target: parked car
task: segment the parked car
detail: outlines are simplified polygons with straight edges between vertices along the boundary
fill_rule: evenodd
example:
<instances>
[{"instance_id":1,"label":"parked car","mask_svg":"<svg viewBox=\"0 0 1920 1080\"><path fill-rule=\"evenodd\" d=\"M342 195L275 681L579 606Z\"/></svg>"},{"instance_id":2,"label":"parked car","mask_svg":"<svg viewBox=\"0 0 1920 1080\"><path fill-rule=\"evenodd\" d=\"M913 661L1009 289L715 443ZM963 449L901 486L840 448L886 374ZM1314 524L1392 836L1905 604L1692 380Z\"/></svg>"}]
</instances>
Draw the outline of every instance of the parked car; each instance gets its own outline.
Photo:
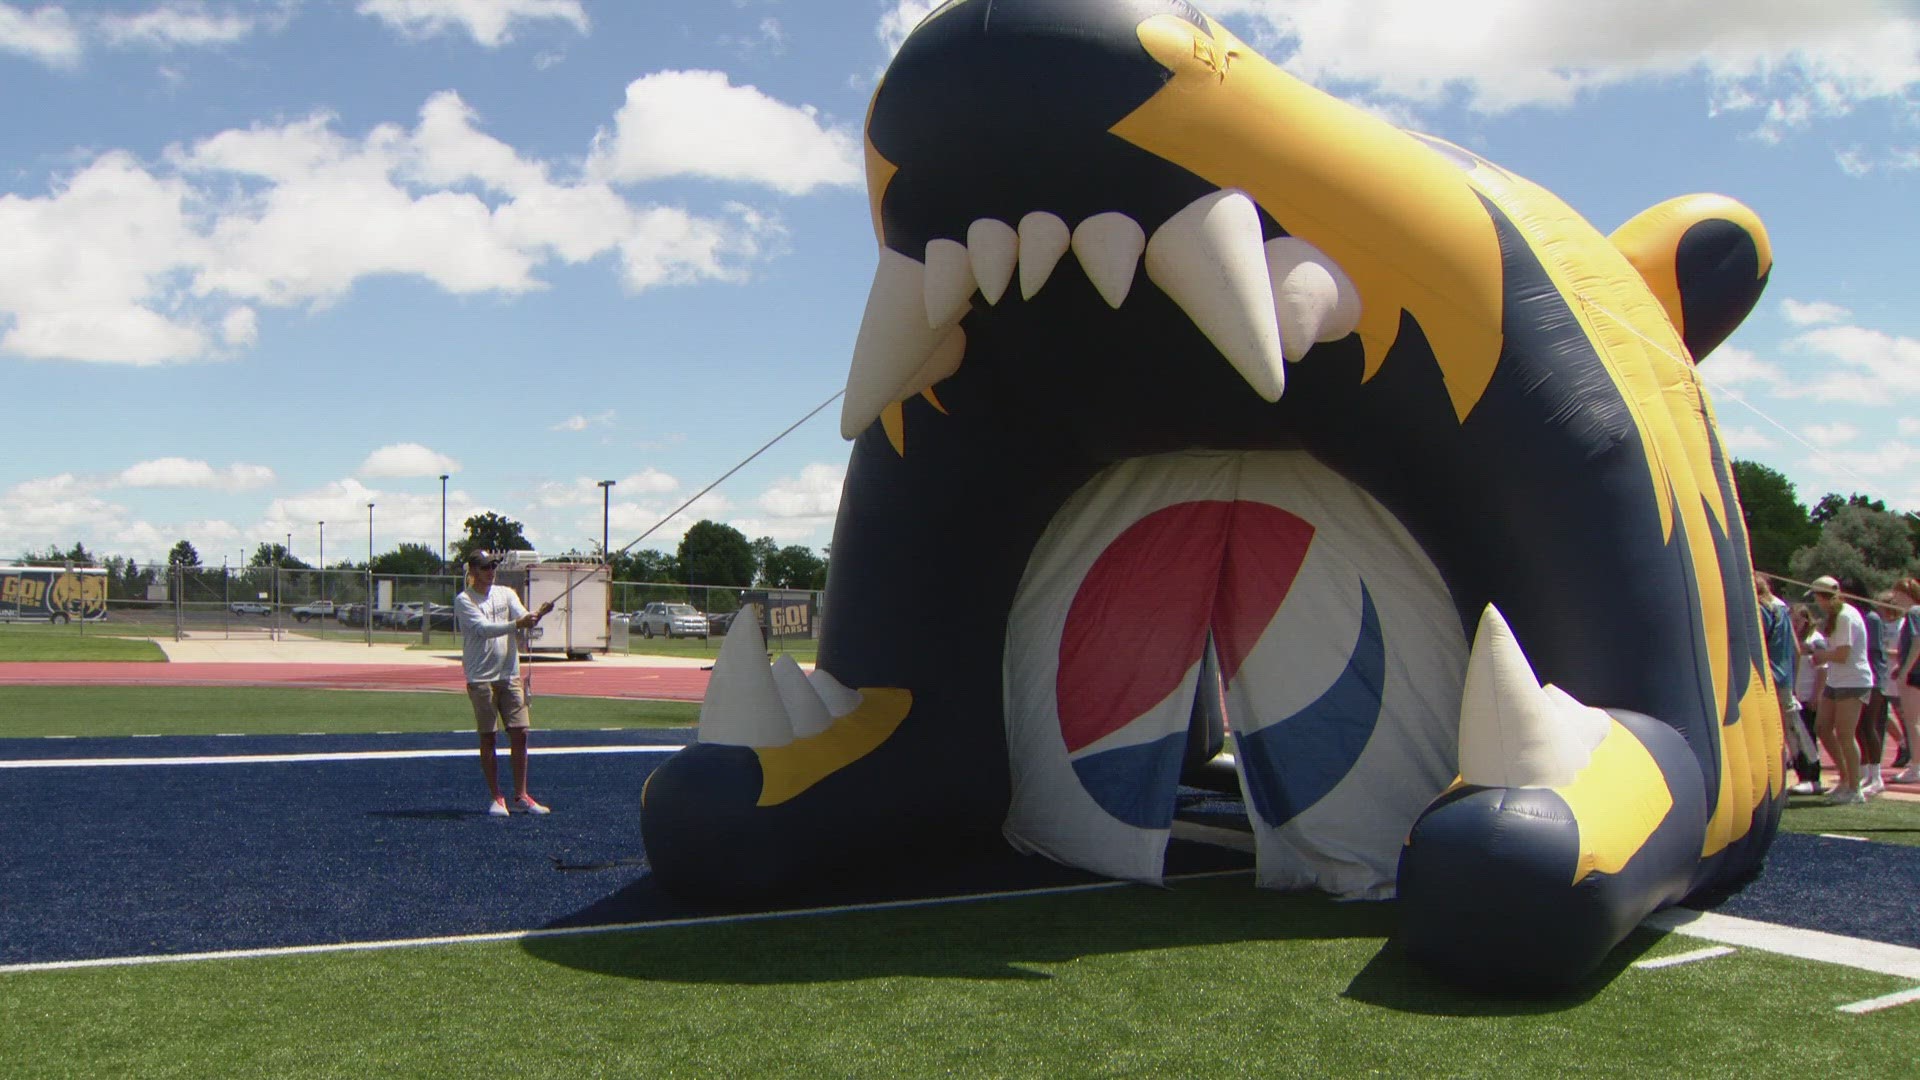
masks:
<instances>
[{"instance_id":1,"label":"parked car","mask_svg":"<svg viewBox=\"0 0 1920 1080\"><path fill-rule=\"evenodd\" d=\"M710 633L716 635L726 635L739 611L719 613L708 613L707 620Z\"/></svg>"},{"instance_id":2,"label":"parked car","mask_svg":"<svg viewBox=\"0 0 1920 1080\"><path fill-rule=\"evenodd\" d=\"M686 637L708 638L710 633L707 618L691 605L685 603L653 602L629 616L630 630L636 631L643 637L650 638L658 634L669 638Z\"/></svg>"},{"instance_id":3,"label":"parked car","mask_svg":"<svg viewBox=\"0 0 1920 1080\"><path fill-rule=\"evenodd\" d=\"M314 619L323 619L336 617L336 607L332 601L320 600L293 607L291 613L297 621L304 623Z\"/></svg>"},{"instance_id":4,"label":"parked car","mask_svg":"<svg viewBox=\"0 0 1920 1080\"><path fill-rule=\"evenodd\" d=\"M405 628L410 617L424 607L425 601L409 601L397 604L390 608L376 608L373 612L373 625L377 628Z\"/></svg>"},{"instance_id":5,"label":"parked car","mask_svg":"<svg viewBox=\"0 0 1920 1080\"><path fill-rule=\"evenodd\" d=\"M337 621L344 625L352 627L361 627L367 625L367 606L363 604L350 604L337 607L336 612Z\"/></svg>"},{"instance_id":6,"label":"parked car","mask_svg":"<svg viewBox=\"0 0 1920 1080\"><path fill-rule=\"evenodd\" d=\"M431 630L455 630L454 610L451 606L428 603L422 608L415 608L406 613L405 620L400 624L402 629L417 631L421 629L424 621Z\"/></svg>"},{"instance_id":7,"label":"parked car","mask_svg":"<svg viewBox=\"0 0 1920 1080\"><path fill-rule=\"evenodd\" d=\"M267 616L273 614L273 606L267 602L249 601L239 601L228 604L230 613L237 615L252 615Z\"/></svg>"}]
</instances>

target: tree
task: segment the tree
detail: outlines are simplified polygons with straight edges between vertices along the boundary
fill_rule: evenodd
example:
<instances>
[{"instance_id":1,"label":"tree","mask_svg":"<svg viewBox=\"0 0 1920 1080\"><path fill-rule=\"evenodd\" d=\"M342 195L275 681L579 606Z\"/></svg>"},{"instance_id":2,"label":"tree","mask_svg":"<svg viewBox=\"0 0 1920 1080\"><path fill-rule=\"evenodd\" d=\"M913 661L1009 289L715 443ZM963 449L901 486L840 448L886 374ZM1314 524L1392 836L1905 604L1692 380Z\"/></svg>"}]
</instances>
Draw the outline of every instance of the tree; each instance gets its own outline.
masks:
<instances>
[{"instance_id":1,"label":"tree","mask_svg":"<svg viewBox=\"0 0 1920 1080\"><path fill-rule=\"evenodd\" d=\"M1875 595L1903 576L1909 576L1916 570L1908 527L1900 517L1871 506L1850 502L1836 507L1814 544L1796 551L1790 559L1790 572L1795 579L1806 582L1825 573L1870 595Z\"/></svg>"},{"instance_id":2,"label":"tree","mask_svg":"<svg viewBox=\"0 0 1920 1080\"><path fill-rule=\"evenodd\" d=\"M183 539L175 544L169 553L167 561L170 567L179 568L194 568L201 565L201 560L196 550L190 542Z\"/></svg>"},{"instance_id":3,"label":"tree","mask_svg":"<svg viewBox=\"0 0 1920 1080\"><path fill-rule=\"evenodd\" d=\"M1759 463L1735 459L1732 463L1732 470L1743 513L1754 569L1773 574L1787 574L1793 552L1812 545L1819 539L1820 529L1809 520L1807 508L1798 501L1793 484L1780 472Z\"/></svg>"},{"instance_id":4,"label":"tree","mask_svg":"<svg viewBox=\"0 0 1920 1080\"><path fill-rule=\"evenodd\" d=\"M687 584L747 587L754 582L755 566L753 550L745 535L731 526L703 519L688 530L679 546L677 555L682 581Z\"/></svg>"},{"instance_id":5,"label":"tree","mask_svg":"<svg viewBox=\"0 0 1920 1080\"><path fill-rule=\"evenodd\" d=\"M651 549L638 551L632 550L614 556L612 563L613 576L615 580L643 583L659 583L678 582L680 578L679 562L674 555Z\"/></svg>"},{"instance_id":6,"label":"tree","mask_svg":"<svg viewBox=\"0 0 1920 1080\"><path fill-rule=\"evenodd\" d=\"M72 547L63 551L56 545L51 545L43 552L28 552L23 555L21 561L29 565L44 566L65 566L70 563L75 567L92 567L96 565L96 560L84 547L83 543L76 541Z\"/></svg>"},{"instance_id":7,"label":"tree","mask_svg":"<svg viewBox=\"0 0 1920 1080\"><path fill-rule=\"evenodd\" d=\"M260 543L250 557L248 565L254 567L280 567L284 569L311 569L306 563L290 554L284 544Z\"/></svg>"},{"instance_id":8,"label":"tree","mask_svg":"<svg viewBox=\"0 0 1920 1080\"><path fill-rule=\"evenodd\" d=\"M825 587L827 563L810 549L800 545L788 545L770 554L762 564L761 583L773 588L820 589Z\"/></svg>"},{"instance_id":9,"label":"tree","mask_svg":"<svg viewBox=\"0 0 1920 1080\"><path fill-rule=\"evenodd\" d=\"M372 570L375 574L391 576L428 576L442 574L443 566L437 549L429 545L417 543L402 543L395 549L377 556L372 562Z\"/></svg>"},{"instance_id":10,"label":"tree","mask_svg":"<svg viewBox=\"0 0 1920 1080\"><path fill-rule=\"evenodd\" d=\"M1859 493L1855 493L1844 499L1836 493L1828 493L1821 498L1809 516L1812 523L1817 526L1825 526L1843 507L1852 506L1883 512L1887 510L1884 502L1878 499L1871 499Z\"/></svg>"},{"instance_id":11,"label":"tree","mask_svg":"<svg viewBox=\"0 0 1920 1080\"><path fill-rule=\"evenodd\" d=\"M489 511L467 518L463 524L466 534L455 543L453 558L457 561L463 561L469 552L480 549L495 551L532 551L532 545L524 537L522 523Z\"/></svg>"},{"instance_id":12,"label":"tree","mask_svg":"<svg viewBox=\"0 0 1920 1080\"><path fill-rule=\"evenodd\" d=\"M771 536L763 536L752 541L750 545L757 570L756 583L763 585L770 584L768 577L770 561L778 554L779 546Z\"/></svg>"}]
</instances>

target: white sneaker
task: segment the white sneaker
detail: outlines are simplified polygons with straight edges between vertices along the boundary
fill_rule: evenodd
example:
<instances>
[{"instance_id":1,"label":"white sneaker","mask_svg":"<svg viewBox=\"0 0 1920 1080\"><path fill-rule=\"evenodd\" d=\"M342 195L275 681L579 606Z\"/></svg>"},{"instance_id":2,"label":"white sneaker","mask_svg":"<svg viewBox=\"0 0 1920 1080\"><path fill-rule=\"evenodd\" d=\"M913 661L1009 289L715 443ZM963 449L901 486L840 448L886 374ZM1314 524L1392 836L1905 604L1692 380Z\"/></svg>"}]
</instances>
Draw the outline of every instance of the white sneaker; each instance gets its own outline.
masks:
<instances>
[{"instance_id":1,"label":"white sneaker","mask_svg":"<svg viewBox=\"0 0 1920 1080\"><path fill-rule=\"evenodd\" d=\"M1884 782L1876 778L1865 783L1859 791L1863 797L1862 801L1879 796L1885 789Z\"/></svg>"},{"instance_id":2,"label":"white sneaker","mask_svg":"<svg viewBox=\"0 0 1920 1080\"><path fill-rule=\"evenodd\" d=\"M503 799L495 799L490 805L487 812L489 816L509 816L509 811L505 800Z\"/></svg>"},{"instance_id":3,"label":"white sneaker","mask_svg":"<svg viewBox=\"0 0 1920 1080\"><path fill-rule=\"evenodd\" d=\"M1837 789L1830 794L1827 801L1831 805L1864 804L1866 800L1865 796L1857 789Z\"/></svg>"},{"instance_id":4,"label":"white sneaker","mask_svg":"<svg viewBox=\"0 0 1920 1080\"><path fill-rule=\"evenodd\" d=\"M1823 794L1825 790L1818 781L1799 781L1787 789L1788 793L1794 795L1816 795Z\"/></svg>"},{"instance_id":5,"label":"white sneaker","mask_svg":"<svg viewBox=\"0 0 1920 1080\"><path fill-rule=\"evenodd\" d=\"M1920 766L1910 767L1902 772L1897 774L1892 778L1892 782L1903 784L1920 784Z\"/></svg>"},{"instance_id":6,"label":"white sneaker","mask_svg":"<svg viewBox=\"0 0 1920 1080\"><path fill-rule=\"evenodd\" d=\"M523 811L537 815L545 815L550 813L550 808L536 801L530 796L521 796L516 801ZM506 812L503 807L502 813Z\"/></svg>"}]
</instances>

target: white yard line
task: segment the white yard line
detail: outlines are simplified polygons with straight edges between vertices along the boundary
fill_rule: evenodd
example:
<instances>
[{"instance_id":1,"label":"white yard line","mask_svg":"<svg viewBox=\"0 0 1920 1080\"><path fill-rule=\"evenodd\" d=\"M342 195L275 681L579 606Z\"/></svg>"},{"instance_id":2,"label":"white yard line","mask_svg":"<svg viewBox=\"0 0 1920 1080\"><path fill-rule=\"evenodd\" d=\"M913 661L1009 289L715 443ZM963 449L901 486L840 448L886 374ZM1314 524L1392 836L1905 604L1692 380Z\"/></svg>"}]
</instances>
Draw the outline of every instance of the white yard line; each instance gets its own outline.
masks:
<instances>
[{"instance_id":1,"label":"white yard line","mask_svg":"<svg viewBox=\"0 0 1920 1080\"><path fill-rule=\"evenodd\" d=\"M461 749L432 749L385 751L189 756L122 758L85 758L0 760L0 770L64 768L169 766L295 763L470 757L477 753L473 747ZM683 745L620 745L616 746L531 747L529 753L535 755L559 755L669 753L684 749Z\"/></svg>"},{"instance_id":2,"label":"white yard line","mask_svg":"<svg viewBox=\"0 0 1920 1080\"><path fill-rule=\"evenodd\" d=\"M1920 1001L1920 986L1863 1001L1840 1006L1838 1011L1854 1014L1864 1014L1904 1004Z\"/></svg>"},{"instance_id":3,"label":"white yard line","mask_svg":"<svg viewBox=\"0 0 1920 1080\"><path fill-rule=\"evenodd\" d=\"M843 914L944 906L985 901L1100 891L1133 886L1134 882L1110 881L1022 890L1009 890L959 896L829 906L778 912L697 917L657 921L446 936L207 952L117 957L0 965L0 975L105 967L120 967L216 960L246 959L514 941L696 926L763 922ZM1167 881L1189 881L1248 873L1244 870L1227 870L1168 876Z\"/></svg>"},{"instance_id":4,"label":"white yard line","mask_svg":"<svg viewBox=\"0 0 1920 1080\"><path fill-rule=\"evenodd\" d=\"M1726 946L1714 946L1659 958L1637 961L1633 965L1636 969L1651 970L1686 964L1733 954L1737 950Z\"/></svg>"}]
</instances>

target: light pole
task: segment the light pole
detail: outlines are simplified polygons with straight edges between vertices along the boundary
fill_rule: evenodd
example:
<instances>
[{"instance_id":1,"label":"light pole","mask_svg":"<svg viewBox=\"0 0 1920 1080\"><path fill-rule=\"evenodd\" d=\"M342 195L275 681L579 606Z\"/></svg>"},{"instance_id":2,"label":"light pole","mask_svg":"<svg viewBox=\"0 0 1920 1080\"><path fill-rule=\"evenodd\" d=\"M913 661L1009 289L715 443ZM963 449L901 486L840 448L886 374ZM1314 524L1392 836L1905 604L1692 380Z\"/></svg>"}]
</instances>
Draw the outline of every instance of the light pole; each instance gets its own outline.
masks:
<instances>
[{"instance_id":1,"label":"light pole","mask_svg":"<svg viewBox=\"0 0 1920 1080\"><path fill-rule=\"evenodd\" d=\"M367 505L368 511L368 549L369 555L368 560L369 570L371 573L371 565L374 555L374 513L375 503L369 501Z\"/></svg>"},{"instance_id":2,"label":"light pole","mask_svg":"<svg viewBox=\"0 0 1920 1080\"><path fill-rule=\"evenodd\" d=\"M374 582L372 563L374 558L373 535L373 519L375 503L370 501L367 505L368 511L368 553L366 591L367 601L365 607L366 642L370 647L373 642L371 630L373 625L373 613L375 605Z\"/></svg>"},{"instance_id":3,"label":"light pole","mask_svg":"<svg viewBox=\"0 0 1920 1080\"><path fill-rule=\"evenodd\" d=\"M320 600L324 602L326 598L326 582L324 558L324 519L318 522L318 551L317 560L320 573L320 585L319 590Z\"/></svg>"},{"instance_id":4,"label":"light pole","mask_svg":"<svg viewBox=\"0 0 1920 1080\"><path fill-rule=\"evenodd\" d=\"M602 562L610 565L609 535L610 491L611 487L617 482L613 480L603 480L598 482L603 491L603 525Z\"/></svg>"},{"instance_id":5,"label":"light pole","mask_svg":"<svg viewBox=\"0 0 1920 1080\"><path fill-rule=\"evenodd\" d=\"M446 521L447 515L447 484L450 474L440 474L439 478L441 485L441 540L442 572L446 573L447 559Z\"/></svg>"}]
</instances>

